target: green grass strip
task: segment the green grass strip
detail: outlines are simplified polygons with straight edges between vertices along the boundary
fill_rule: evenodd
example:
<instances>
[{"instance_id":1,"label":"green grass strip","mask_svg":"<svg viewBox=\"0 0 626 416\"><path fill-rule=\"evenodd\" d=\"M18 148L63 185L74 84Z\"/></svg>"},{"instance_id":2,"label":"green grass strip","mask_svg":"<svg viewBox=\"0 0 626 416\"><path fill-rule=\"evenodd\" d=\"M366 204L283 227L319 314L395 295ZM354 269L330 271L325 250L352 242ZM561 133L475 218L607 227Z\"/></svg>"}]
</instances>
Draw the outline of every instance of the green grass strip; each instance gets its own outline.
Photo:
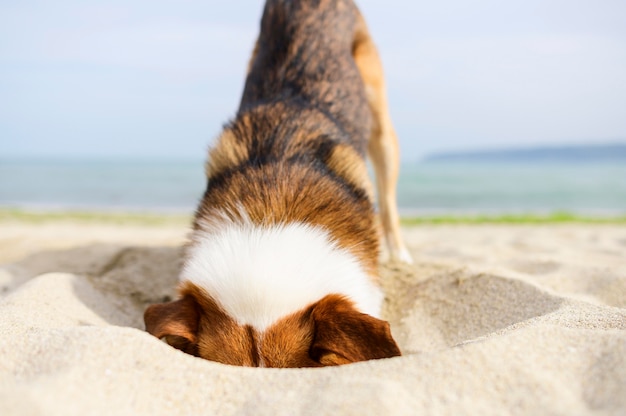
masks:
<instances>
[{"instance_id":1,"label":"green grass strip","mask_svg":"<svg viewBox=\"0 0 626 416\"><path fill-rule=\"evenodd\" d=\"M91 223L146 225L189 225L191 222L191 212L189 215L179 214L169 214L114 212L68 211L33 211L17 209L0 209L0 222L4 222L11 221L15 222L36 223L34 224L64 221Z\"/></svg>"},{"instance_id":2,"label":"green grass strip","mask_svg":"<svg viewBox=\"0 0 626 416\"><path fill-rule=\"evenodd\" d=\"M41 223L65 221L92 223L148 225L190 225L193 214L171 214L114 212L80 211L33 211L17 209L0 208L0 222L9 222ZM404 217L400 220L404 226L447 224L518 224L522 225L527 224L626 224L626 215L612 216L588 216L559 211L544 215L534 214L475 215L445 215Z\"/></svg>"},{"instance_id":3,"label":"green grass strip","mask_svg":"<svg viewBox=\"0 0 626 416\"><path fill-rule=\"evenodd\" d=\"M514 214L492 215L453 215L413 217L402 218L401 223L406 226L428 224L521 224L519 225L532 224L626 224L626 215L610 216L591 216L579 215L567 212L559 211L543 215L539 214Z\"/></svg>"}]
</instances>

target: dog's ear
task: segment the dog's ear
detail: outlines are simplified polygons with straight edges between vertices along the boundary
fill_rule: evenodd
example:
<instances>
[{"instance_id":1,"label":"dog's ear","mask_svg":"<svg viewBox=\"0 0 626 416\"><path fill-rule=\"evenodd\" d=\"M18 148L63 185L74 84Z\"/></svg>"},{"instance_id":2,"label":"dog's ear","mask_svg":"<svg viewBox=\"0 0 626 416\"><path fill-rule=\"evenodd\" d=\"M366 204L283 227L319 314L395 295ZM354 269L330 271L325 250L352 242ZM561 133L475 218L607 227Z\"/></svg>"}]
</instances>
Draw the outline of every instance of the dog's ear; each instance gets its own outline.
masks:
<instances>
[{"instance_id":1,"label":"dog's ear","mask_svg":"<svg viewBox=\"0 0 626 416\"><path fill-rule=\"evenodd\" d=\"M311 314L314 324L314 339L310 352L311 358L323 365L338 365L367 360L393 357L402 355L392 336L388 323L356 310L351 302L340 296L330 294L315 304Z\"/></svg>"},{"instance_id":2,"label":"dog's ear","mask_svg":"<svg viewBox=\"0 0 626 416\"><path fill-rule=\"evenodd\" d=\"M168 343L174 347L189 353L193 353L194 347L197 341L199 318L199 307L197 302L191 295L187 295L176 301L152 305L147 308L144 314L144 320L147 332L160 339L165 337Z\"/></svg>"}]
</instances>

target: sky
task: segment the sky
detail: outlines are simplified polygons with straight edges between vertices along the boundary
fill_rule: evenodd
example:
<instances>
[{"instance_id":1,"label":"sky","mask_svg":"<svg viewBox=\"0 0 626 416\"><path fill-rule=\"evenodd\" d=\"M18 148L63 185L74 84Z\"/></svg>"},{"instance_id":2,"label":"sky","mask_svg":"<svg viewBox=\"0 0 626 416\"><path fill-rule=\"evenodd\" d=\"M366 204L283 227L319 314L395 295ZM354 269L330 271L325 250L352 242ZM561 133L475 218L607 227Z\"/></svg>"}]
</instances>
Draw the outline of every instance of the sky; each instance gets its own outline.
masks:
<instances>
[{"instance_id":1,"label":"sky","mask_svg":"<svg viewBox=\"0 0 626 416\"><path fill-rule=\"evenodd\" d=\"M225 121L234 116L243 86L245 68L257 34L263 2L250 0L158 1L55 1L1 0L0 5L0 157L127 158L202 158ZM402 160L413 161L436 152L626 141L626 2L622 0L540 0L476 1L366 0L358 2L380 51L385 68L391 113L400 141Z\"/></svg>"}]
</instances>

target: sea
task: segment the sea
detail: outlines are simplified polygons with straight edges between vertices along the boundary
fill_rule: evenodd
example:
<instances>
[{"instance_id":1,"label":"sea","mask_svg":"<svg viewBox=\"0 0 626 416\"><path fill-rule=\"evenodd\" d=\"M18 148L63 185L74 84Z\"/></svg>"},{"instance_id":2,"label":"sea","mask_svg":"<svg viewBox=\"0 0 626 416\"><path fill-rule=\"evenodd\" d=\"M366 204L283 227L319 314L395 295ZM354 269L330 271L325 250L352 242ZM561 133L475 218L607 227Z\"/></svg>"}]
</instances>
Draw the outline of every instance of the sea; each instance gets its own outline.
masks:
<instances>
[{"instance_id":1,"label":"sea","mask_svg":"<svg viewBox=\"0 0 626 416\"><path fill-rule=\"evenodd\" d=\"M402 215L409 216L421 215L516 214L538 214L562 211L584 215L624 215L626 211L626 163L613 162L609 163L518 162L514 163L492 162L415 162L402 164L397 190L399 207ZM0 208L64 211L68 210L167 213L192 213L206 188L203 160L132 160L128 159L70 160L0 159Z\"/></svg>"}]
</instances>

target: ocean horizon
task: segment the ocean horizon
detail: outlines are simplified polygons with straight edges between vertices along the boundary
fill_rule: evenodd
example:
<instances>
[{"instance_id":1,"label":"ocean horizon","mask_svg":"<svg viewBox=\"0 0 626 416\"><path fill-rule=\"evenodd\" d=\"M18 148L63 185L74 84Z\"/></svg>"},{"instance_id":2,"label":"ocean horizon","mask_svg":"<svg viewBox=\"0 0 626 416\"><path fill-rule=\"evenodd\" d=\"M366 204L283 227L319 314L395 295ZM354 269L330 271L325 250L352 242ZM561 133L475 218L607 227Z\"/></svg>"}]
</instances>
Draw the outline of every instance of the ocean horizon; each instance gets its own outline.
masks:
<instances>
[{"instance_id":1,"label":"ocean horizon","mask_svg":"<svg viewBox=\"0 0 626 416\"><path fill-rule=\"evenodd\" d=\"M567 163L551 161L535 162L481 162L452 161L448 162L406 162L402 164L398 185L398 205L403 216L428 215L513 214L541 214L562 211L585 215L622 215L626 213L626 164L618 162ZM72 210L165 213L192 213L206 188L203 160L139 160L118 158L73 160L47 159L0 159L0 208L48 211Z\"/></svg>"}]
</instances>

